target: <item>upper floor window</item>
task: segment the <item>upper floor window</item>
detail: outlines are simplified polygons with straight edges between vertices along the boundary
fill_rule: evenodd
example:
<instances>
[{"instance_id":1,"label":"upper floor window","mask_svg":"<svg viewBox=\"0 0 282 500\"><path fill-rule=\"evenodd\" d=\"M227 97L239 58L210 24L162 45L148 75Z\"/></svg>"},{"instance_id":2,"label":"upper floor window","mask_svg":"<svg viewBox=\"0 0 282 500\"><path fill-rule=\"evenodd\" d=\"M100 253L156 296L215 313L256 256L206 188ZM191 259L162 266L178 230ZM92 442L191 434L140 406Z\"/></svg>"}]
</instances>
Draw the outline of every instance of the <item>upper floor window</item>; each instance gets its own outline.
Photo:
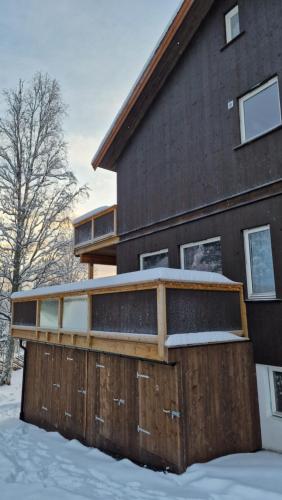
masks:
<instances>
[{"instance_id":1,"label":"upper floor window","mask_svg":"<svg viewBox=\"0 0 282 500\"><path fill-rule=\"evenodd\" d=\"M259 87L242 97L239 102L241 133L241 141L244 142L250 140L263 134L281 124L281 115L279 91L278 78L275 77Z\"/></svg>"},{"instance_id":2,"label":"upper floor window","mask_svg":"<svg viewBox=\"0 0 282 500\"><path fill-rule=\"evenodd\" d=\"M275 289L275 285L273 263L270 228L268 225L244 231L245 254L248 294L249 298L275 298L276 294Z\"/></svg>"},{"instance_id":3,"label":"upper floor window","mask_svg":"<svg viewBox=\"0 0 282 500\"><path fill-rule=\"evenodd\" d=\"M237 4L236 6L231 9L225 16L226 38L226 42L228 43L235 38L240 34L239 13L239 8Z\"/></svg>"},{"instance_id":4,"label":"upper floor window","mask_svg":"<svg viewBox=\"0 0 282 500\"><path fill-rule=\"evenodd\" d=\"M155 252L148 253L140 255L140 269L143 270L160 267L169 267L168 250L169 249L165 249Z\"/></svg>"},{"instance_id":5,"label":"upper floor window","mask_svg":"<svg viewBox=\"0 0 282 500\"><path fill-rule=\"evenodd\" d=\"M181 254L181 267L184 269L192 270L209 271L213 272L222 273L222 265L221 246L221 242L220 237L210 239L206 240L182 245L180 250Z\"/></svg>"}]
</instances>

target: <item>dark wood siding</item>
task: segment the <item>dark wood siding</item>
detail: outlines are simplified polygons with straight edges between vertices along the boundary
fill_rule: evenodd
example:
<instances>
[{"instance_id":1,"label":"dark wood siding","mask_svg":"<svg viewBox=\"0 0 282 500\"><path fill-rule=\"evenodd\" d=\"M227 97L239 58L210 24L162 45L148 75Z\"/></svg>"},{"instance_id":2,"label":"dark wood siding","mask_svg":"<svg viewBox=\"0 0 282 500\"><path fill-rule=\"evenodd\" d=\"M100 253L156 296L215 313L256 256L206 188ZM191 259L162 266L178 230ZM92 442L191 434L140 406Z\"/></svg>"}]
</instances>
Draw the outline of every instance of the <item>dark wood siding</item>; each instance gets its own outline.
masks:
<instances>
[{"instance_id":1,"label":"dark wood siding","mask_svg":"<svg viewBox=\"0 0 282 500\"><path fill-rule=\"evenodd\" d=\"M111 332L117 332L143 334L157 334L157 315L156 290L137 291L96 295L92 296L92 330Z\"/></svg>"},{"instance_id":2,"label":"dark wood siding","mask_svg":"<svg viewBox=\"0 0 282 500\"><path fill-rule=\"evenodd\" d=\"M271 233L277 300L271 301L247 302L249 333L254 343L255 361L259 363L282 366L281 320L282 322L282 261L281 257L282 239L282 196L277 196L272 198L181 225L153 234L119 244L117 249L118 267L118 273L136 271L139 267L139 254L165 248L169 249L170 267L180 268L180 245L203 240L217 236L221 236L223 274L235 281L242 281L245 285L246 300L246 273L243 236L243 230L268 224L270 225Z\"/></svg>"},{"instance_id":3,"label":"dark wood siding","mask_svg":"<svg viewBox=\"0 0 282 500\"><path fill-rule=\"evenodd\" d=\"M225 41L224 13L235 4L233 0L221 0L216 2L139 127L131 139L117 163L118 181L118 227L121 234L182 212L205 205L269 182L281 178L282 130L278 130L238 150L233 149L240 144L240 130L237 98L256 85L277 74L282 98L282 32L279 21L282 17L282 4L280 0L239 0L241 30L246 32L222 51ZM234 107L228 111L228 103L233 99Z\"/></svg>"}]
</instances>

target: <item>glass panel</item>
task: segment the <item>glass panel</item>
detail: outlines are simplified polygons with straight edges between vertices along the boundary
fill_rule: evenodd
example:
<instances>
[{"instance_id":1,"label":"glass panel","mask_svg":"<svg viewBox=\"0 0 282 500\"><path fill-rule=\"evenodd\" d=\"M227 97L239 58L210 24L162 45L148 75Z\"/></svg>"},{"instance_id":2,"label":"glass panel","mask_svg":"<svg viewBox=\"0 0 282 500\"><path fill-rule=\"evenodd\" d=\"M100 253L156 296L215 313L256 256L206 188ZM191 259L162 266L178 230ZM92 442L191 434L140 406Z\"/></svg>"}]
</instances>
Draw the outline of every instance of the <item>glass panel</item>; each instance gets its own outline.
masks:
<instances>
[{"instance_id":1,"label":"glass panel","mask_svg":"<svg viewBox=\"0 0 282 500\"><path fill-rule=\"evenodd\" d=\"M75 244L77 245L91 240L92 238L92 221L89 221L77 227L75 227Z\"/></svg>"},{"instance_id":2,"label":"glass panel","mask_svg":"<svg viewBox=\"0 0 282 500\"><path fill-rule=\"evenodd\" d=\"M59 301L57 300L49 299L51 300L47 300L41 301L40 306L40 327L44 328L57 329L58 329L58 313Z\"/></svg>"},{"instance_id":3,"label":"glass panel","mask_svg":"<svg viewBox=\"0 0 282 500\"><path fill-rule=\"evenodd\" d=\"M279 125L281 120L278 81L274 83L257 94L249 98L244 101L245 138L246 141L261 134Z\"/></svg>"},{"instance_id":4,"label":"glass panel","mask_svg":"<svg viewBox=\"0 0 282 500\"><path fill-rule=\"evenodd\" d=\"M148 269L160 267L169 267L168 256L168 252L164 253L163 253L152 255L148 255L150 256L143 257L143 270Z\"/></svg>"},{"instance_id":5,"label":"glass panel","mask_svg":"<svg viewBox=\"0 0 282 500\"><path fill-rule=\"evenodd\" d=\"M86 332L88 327L88 313L87 296L80 296L76 297L70 297L64 298L63 313L63 329L68 330L76 330L82 332Z\"/></svg>"},{"instance_id":6,"label":"glass panel","mask_svg":"<svg viewBox=\"0 0 282 500\"><path fill-rule=\"evenodd\" d=\"M249 233L249 243L250 259L252 282L252 292L255 294L271 293L275 294L275 286L272 253L270 233L269 228L263 230Z\"/></svg>"},{"instance_id":7,"label":"glass panel","mask_svg":"<svg viewBox=\"0 0 282 500\"><path fill-rule=\"evenodd\" d=\"M239 14L238 9L237 12L235 14L231 16L230 21L230 26L231 40L240 34L239 18Z\"/></svg>"},{"instance_id":8,"label":"glass panel","mask_svg":"<svg viewBox=\"0 0 282 500\"><path fill-rule=\"evenodd\" d=\"M184 268L190 270L210 271L220 273L222 273L222 266L221 245L221 241L215 241L213 242L201 243L188 247L184 249Z\"/></svg>"},{"instance_id":9,"label":"glass panel","mask_svg":"<svg viewBox=\"0 0 282 500\"><path fill-rule=\"evenodd\" d=\"M282 372L274 371L273 374L274 383L275 403L276 411L280 413L282 413Z\"/></svg>"}]
</instances>

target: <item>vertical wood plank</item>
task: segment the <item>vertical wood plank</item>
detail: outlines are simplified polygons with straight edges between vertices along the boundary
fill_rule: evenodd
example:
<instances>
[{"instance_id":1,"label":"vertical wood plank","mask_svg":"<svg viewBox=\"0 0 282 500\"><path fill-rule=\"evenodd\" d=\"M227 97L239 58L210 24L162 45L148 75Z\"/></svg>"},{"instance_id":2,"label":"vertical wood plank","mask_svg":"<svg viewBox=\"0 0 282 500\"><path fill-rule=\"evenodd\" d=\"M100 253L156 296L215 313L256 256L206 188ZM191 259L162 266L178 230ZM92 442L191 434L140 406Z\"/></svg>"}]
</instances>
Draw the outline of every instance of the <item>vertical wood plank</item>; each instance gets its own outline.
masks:
<instances>
[{"instance_id":1,"label":"vertical wood plank","mask_svg":"<svg viewBox=\"0 0 282 500\"><path fill-rule=\"evenodd\" d=\"M244 300L243 285L242 286L240 290L240 306L241 318L242 326L243 336L247 338L249 337L248 332L248 327L247 316L246 305Z\"/></svg>"}]
</instances>

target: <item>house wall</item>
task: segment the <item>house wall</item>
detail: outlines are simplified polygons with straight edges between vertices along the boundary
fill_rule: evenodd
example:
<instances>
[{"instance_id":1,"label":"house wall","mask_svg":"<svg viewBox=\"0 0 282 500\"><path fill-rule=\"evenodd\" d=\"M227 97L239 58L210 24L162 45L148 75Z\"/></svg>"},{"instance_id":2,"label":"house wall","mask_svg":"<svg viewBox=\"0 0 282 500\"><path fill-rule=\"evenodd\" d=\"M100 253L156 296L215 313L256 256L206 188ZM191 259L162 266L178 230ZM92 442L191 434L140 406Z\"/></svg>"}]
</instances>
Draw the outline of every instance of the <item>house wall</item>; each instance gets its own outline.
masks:
<instances>
[{"instance_id":1,"label":"house wall","mask_svg":"<svg viewBox=\"0 0 282 500\"><path fill-rule=\"evenodd\" d=\"M118 210L118 228L121 235L171 216L220 200L281 178L282 130L277 130L238 149L234 149L241 143L238 104L238 98L247 92L254 86L277 74L282 98L282 31L279 26L282 15L282 4L280 0L239 0L241 36L223 50L225 39L224 13L235 4L233 0L217 1L174 70L117 162ZM234 107L228 111L228 103L234 100Z\"/></svg>"},{"instance_id":2,"label":"house wall","mask_svg":"<svg viewBox=\"0 0 282 500\"><path fill-rule=\"evenodd\" d=\"M277 299L264 301L248 301L246 295L249 330L250 336L254 343L255 362L282 366L282 344L281 340L282 322L282 261L281 257L282 239L282 195L278 196L191 222L172 227L163 231L119 243L117 251L118 265L118 272L122 273L137 270L139 266L139 255L145 252L154 251L167 247L169 251L169 267L180 268L180 245L199 241L218 236L221 238L223 274L235 281L242 281L245 285L245 294L247 294L245 258L244 253L243 230L254 227L270 224L272 242L274 270L276 282Z\"/></svg>"}]
</instances>

